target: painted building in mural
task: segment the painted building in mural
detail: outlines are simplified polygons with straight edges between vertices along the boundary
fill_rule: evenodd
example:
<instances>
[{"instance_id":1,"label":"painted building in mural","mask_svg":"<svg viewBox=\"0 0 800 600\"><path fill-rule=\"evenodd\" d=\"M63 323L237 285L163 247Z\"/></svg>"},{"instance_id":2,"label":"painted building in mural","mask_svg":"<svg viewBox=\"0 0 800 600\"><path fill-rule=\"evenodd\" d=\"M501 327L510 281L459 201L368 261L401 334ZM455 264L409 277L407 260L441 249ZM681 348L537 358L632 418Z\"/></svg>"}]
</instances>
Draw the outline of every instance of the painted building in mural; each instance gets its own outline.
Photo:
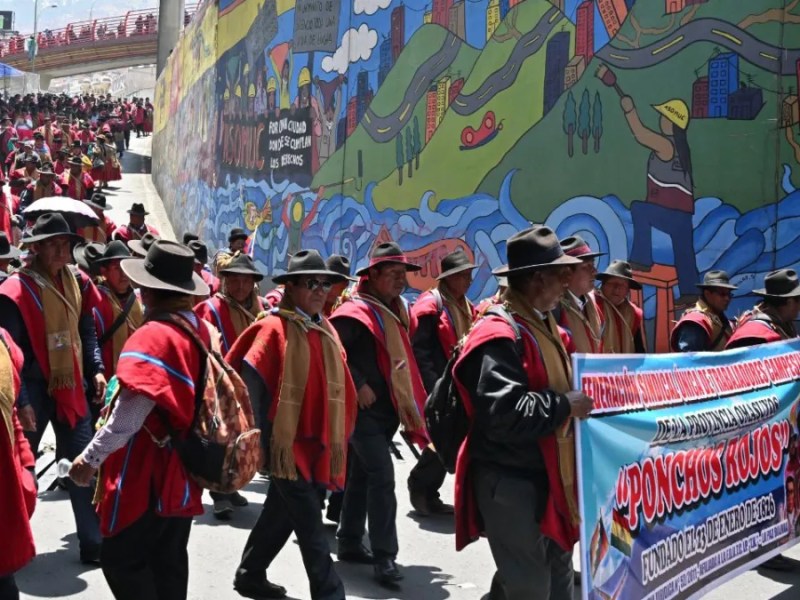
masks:
<instances>
[{"instance_id":1,"label":"painted building in mural","mask_svg":"<svg viewBox=\"0 0 800 600\"><path fill-rule=\"evenodd\" d=\"M158 83L154 173L177 231L194 230L221 247L232 227L245 227L250 234L249 251L265 272L281 273L291 253L304 246L345 254L360 267L376 241L395 239L425 268L411 278L412 295L433 285L441 255L462 246L479 266L469 295L477 299L495 291L491 270L504 263L506 237L533 222L548 223L563 237L578 232L603 253L600 270L614 258L630 258L646 285L639 299L645 308L651 343L662 348L671 323L705 271L720 268L731 272L740 289L732 310L746 309L767 271L800 263L800 195L793 181L799 181L800 0L458 0L221 0L203 3Z\"/></svg>"}]
</instances>

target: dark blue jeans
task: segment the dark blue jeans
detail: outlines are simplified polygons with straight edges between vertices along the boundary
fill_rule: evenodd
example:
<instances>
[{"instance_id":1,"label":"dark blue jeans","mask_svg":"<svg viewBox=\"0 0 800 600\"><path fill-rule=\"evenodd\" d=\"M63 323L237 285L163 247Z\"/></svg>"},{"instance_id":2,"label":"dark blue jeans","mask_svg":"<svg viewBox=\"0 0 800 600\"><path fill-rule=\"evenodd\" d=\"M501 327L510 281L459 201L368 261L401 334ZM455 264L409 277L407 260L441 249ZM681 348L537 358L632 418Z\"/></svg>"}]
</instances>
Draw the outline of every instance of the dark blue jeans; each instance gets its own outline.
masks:
<instances>
[{"instance_id":1,"label":"dark blue jeans","mask_svg":"<svg viewBox=\"0 0 800 600\"><path fill-rule=\"evenodd\" d=\"M699 279L693 242L693 231L692 214L647 202L633 202L630 207L634 230L633 243L630 260L647 266L653 265L652 252L652 227L667 234L671 238L675 263L681 295L694 294L698 292L696 285Z\"/></svg>"},{"instance_id":2,"label":"dark blue jeans","mask_svg":"<svg viewBox=\"0 0 800 600\"><path fill-rule=\"evenodd\" d=\"M52 424L56 439L56 453L58 457L73 460L83 451L92 439L91 415L87 408L87 416L80 419L73 428L57 419L55 402L47 393L47 385L45 381L36 379L26 379L25 383L30 401L36 415L37 432L26 432L26 436L34 453L38 453L40 442L48 423ZM94 491L92 487L78 487L70 479L66 483L73 511L80 547L87 549L101 544L101 537L98 518L92 503Z\"/></svg>"}]
</instances>

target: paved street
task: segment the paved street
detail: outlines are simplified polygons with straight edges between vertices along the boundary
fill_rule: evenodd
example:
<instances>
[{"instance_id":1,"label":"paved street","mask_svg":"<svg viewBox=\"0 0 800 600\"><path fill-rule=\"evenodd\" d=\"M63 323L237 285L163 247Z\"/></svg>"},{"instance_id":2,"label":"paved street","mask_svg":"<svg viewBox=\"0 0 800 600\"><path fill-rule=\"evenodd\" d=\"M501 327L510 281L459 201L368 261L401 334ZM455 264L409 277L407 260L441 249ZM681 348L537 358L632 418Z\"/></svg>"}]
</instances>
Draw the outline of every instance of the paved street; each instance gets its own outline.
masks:
<instances>
[{"instance_id":1,"label":"paved street","mask_svg":"<svg viewBox=\"0 0 800 600\"><path fill-rule=\"evenodd\" d=\"M388 591L373 584L369 567L339 564L338 569L344 580L349 598L431 600L446 599L477 600L486 593L493 571L493 564L487 543L482 540L457 555L454 549L452 519L436 518L418 521L412 516L405 487L406 478L413 464L409 450L400 445L404 460L395 460L399 503L398 524L401 550L398 560L403 567L407 578L399 591ZM23 598L58 598L88 600L111 600L100 569L88 569L79 563L74 524L66 492L42 491L33 521L38 557L17 577ZM244 492L251 505L237 513L230 523L216 522L210 513L210 499L205 496L207 513L196 520L190 543L190 576L189 597L193 600L223 600L239 598L231 586L234 571L249 531L258 516L266 484L263 479L256 479ZM127 209L133 201L143 202L152 215L147 218L168 237L173 234L148 175L150 139L134 140L132 150L124 159L125 174L121 189L109 192L109 201L114 207L110 215L118 222L125 222ZM797 572L790 574L775 574L752 571L726 584L706 597L714 600L759 599L797 600L800 596L800 546L786 554L797 561ZM269 573L270 579L287 587L291 598L306 599L310 596L298 546L291 541L278 557ZM452 478L448 477L443 493L446 500L452 500ZM44 490L52 479L52 467L42 480ZM331 549L335 550L334 527L329 525ZM53 460L51 454L39 460L40 468ZM43 445L52 449L51 434Z\"/></svg>"}]
</instances>

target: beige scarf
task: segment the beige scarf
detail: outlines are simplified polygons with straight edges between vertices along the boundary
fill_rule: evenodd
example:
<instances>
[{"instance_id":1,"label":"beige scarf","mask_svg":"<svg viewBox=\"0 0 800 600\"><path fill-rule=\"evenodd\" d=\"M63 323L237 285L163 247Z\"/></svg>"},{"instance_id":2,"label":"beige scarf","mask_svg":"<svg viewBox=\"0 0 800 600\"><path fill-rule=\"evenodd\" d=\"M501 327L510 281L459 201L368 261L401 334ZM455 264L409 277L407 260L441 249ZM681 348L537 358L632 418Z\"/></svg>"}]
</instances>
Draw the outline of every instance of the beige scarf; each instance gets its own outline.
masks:
<instances>
[{"instance_id":1,"label":"beige scarf","mask_svg":"<svg viewBox=\"0 0 800 600\"><path fill-rule=\"evenodd\" d=\"M604 316L603 341L603 353L614 354L630 354L635 352L634 334L632 330L635 314L634 310L629 301L624 301L620 306L616 306L597 289L596 294L600 301Z\"/></svg>"},{"instance_id":2,"label":"beige scarf","mask_svg":"<svg viewBox=\"0 0 800 600\"><path fill-rule=\"evenodd\" d=\"M588 296L583 311L578 307L572 293L568 292L562 296L561 307L564 312L569 329L577 351L581 353L595 353L599 351L602 332L601 319L594 303Z\"/></svg>"},{"instance_id":3,"label":"beige scarf","mask_svg":"<svg viewBox=\"0 0 800 600\"><path fill-rule=\"evenodd\" d=\"M723 351L733 332L730 323L722 320L708 305L702 298L697 301L695 306L687 310L685 314L691 312L700 312L707 318L711 325L711 334L709 342L717 341L714 347L709 350L714 351ZM775 315L769 315L776 323L780 322ZM753 312L758 311L758 305Z\"/></svg>"},{"instance_id":4,"label":"beige scarf","mask_svg":"<svg viewBox=\"0 0 800 600\"><path fill-rule=\"evenodd\" d=\"M13 365L9 350L4 342L0 340L0 413L2 413L3 420L8 431L10 442L13 449L15 441L13 422L13 413L15 401L15 395L13 381Z\"/></svg>"},{"instance_id":5,"label":"beige scarf","mask_svg":"<svg viewBox=\"0 0 800 600\"><path fill-rule=\"evenodd\" d=\"M24 268L20 271L32 278L40 288L45 324L46 341L50 373L47 392L52 393L58 389L66 388L71 389L78 385L82 385L83 366L82 355L82 346L78 325L81 306L81 293L77 281L68 268L61 269L60 277L64 292L59 291L55 281L35 261L30 269ZM76 378L75 367L77 363L78 377Z\"/></svg>"},{"instance_id":6,"label":"beige scarf","mask_svg":"<svg viewBox=\"0 0 800 600\"><path fill-rule=\"evenodd\" d=\"M570 357L562 342L555 320L552 313L547 314L545 320L541 319L522 296L509 287L502 296L509 311L520 317L535 339L544 365L548 380L548 388L562 394L572 390L572 370ZM555 433L557 445L558 463L560 477L569 509L571 521L575 524L580 523L580 513L575 492L576 464L573 422L571 416Z\"/></svg>"},{"instance_id":7,"label":"beige scarf","mask_svg":"<svg viewBox=\"0 0 800 600\"><path fill-rule=\"evenodd\" d=\"M33 193L33 197L34 201L38 200L45 197L51 196L55 196L54 184L50 184L46 187L38 182L37 182L34 188Z\"/></svg>"},{"instance_id":8,"label":"beige scarf","mask_svg":"<svg viewBox=\"0 0 800 600\"><path fill-rule=\"evenodd\" d=\"M105 367L112 373L115 372L117 363L123 347L132 332L139 328L144 323L144 312L140 300L136 298L126 318L126 323L117 328L111 339L112 349L112 364ZM116 295L110 290L104 290L105 295L109 299L112 309L112 319L111 323L115 322L118 317L123 311L123 306Z\"/></svg>"},{"instance_id":9,"label":"beige scarf","mask_svg":"<svg viewBox=\"0 0 800 600\"><path fill-rule=\"evenodd\" d=\"M287 321L286 340L278 402L273 423L270 447L270 470L275 477L292 480L298 479L294 453L294 444L305 397L311 359L307 335L312 330L320 332L327 389L328 413L328 430L330 453L330 477L341 475L345 467L345 415L346 373L340 344L327 319L318 324L292 310L290 301L284 301L277 314Z\"/></svg>"},{"instance_id":10,"label":"beige scarf","mask_svg":"<svg viewBox=\"0 0 800 600\"><path fill-rule=\"evenodd\" d=\"M229 312L235 335L237 338L248 327L258 318L260 302L255 287L253 289L250 296L250 310L245 306L226 294L223 285L223 292L215 295L229 307Z\"/></svg>"},{"instance_id":11,"label":"beige scarf","mask_svg":"<svg viewBox=\"0 0 800 600\"><path fill-rule=\"evenodd\" d=\"M414 431L423 430L423 423L417 409L411 375L410 361L415 359L407 355L401 332L401 327L408 331L410 322L408 312L404 303L398 299L398 312L393 311L377 298L363 292L358 292L357 297L371 305L382 314L385 338L385 349L389 356L391 372L391 388L400 421L405 429Z\"/></svg>"},{"instance_id":12,"label":"beige scarf","mask_svg":"<svg viewBox=\"0 0 800 600\"><path fill-rule=\"evenodd\" d=\"M451 318L456 334L456 340L460 340L468 333L473 321L473 307L469 300L465 297L460 302L454 299L450 293L446 285L440 283L438 289L444 303L448 309L448 313Z\"/></svg>"}]
</instances>

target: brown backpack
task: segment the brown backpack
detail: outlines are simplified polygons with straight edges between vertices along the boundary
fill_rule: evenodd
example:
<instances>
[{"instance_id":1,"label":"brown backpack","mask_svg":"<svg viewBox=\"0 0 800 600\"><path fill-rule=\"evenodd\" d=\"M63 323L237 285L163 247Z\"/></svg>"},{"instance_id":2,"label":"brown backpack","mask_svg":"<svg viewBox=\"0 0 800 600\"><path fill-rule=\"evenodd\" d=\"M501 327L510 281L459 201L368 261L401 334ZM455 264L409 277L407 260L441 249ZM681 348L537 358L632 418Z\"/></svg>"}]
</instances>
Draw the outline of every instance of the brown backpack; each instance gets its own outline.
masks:
<instances>
[{"instance_id":1,"label":"brown backpack","mask_svg":"<svg viewBox=\"0 0 800 600\"><path fill-rule=\"evenodd\" d=\"M241 377L233 370L216 350L208 348L195 330L181 317L174 314L159 315L149 319L173 324L190 337L201 353L201 372L196 391L194 420L187 436L183 439L176 433L163 412L158 412L188 473L201 487L220 493L231 493L242 488L252 480L259 468L260 456L260 430L255 427L253 411L247 389Z\"/></svg>"}]
</instances>

